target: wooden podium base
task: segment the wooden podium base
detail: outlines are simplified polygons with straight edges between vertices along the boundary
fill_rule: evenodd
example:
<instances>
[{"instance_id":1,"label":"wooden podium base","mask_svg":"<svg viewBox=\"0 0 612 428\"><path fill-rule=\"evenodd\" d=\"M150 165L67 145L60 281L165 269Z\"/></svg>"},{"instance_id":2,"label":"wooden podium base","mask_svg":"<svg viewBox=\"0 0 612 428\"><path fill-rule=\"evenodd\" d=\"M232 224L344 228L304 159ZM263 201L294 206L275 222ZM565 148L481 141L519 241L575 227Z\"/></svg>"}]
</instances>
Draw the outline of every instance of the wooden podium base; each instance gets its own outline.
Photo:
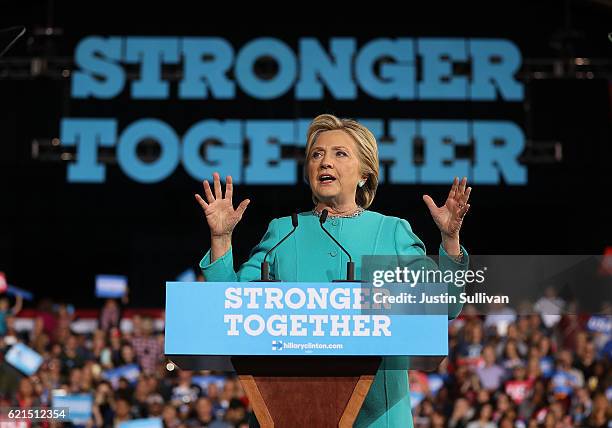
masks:
<instances>
[{"instance_id":1,"label":"wooden podium base","mask_svg":"<svg viewBox=\"0 0 612 428\"><path fill-rule=\"evenodd\" d=\"M355 421L381 362L381 357L250 357L232 357L232 362L262 428L286 428L309 427L325 428L352 427Z\"/></svg>"}]
</instances>

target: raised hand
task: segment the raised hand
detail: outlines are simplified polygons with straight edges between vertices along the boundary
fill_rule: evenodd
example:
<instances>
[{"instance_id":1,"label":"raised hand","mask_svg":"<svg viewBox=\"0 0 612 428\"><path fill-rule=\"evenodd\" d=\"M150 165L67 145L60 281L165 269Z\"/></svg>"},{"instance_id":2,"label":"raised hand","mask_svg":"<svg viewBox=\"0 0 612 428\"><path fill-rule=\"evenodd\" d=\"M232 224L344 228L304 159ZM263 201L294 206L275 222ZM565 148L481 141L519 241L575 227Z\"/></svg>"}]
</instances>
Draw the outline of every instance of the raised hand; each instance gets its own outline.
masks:
<instances>
[{"instance_id":1,"label":"raised hand","mask_svg":"<svg viewBox=\"0 0 612 428\"><path fill-rule=\"evenodd\" d=\"M243 200L234 210L232 199L233 193L232 176L226 176L225 196L222 192L219 173L213 173L214 190L214 194L207 179L203 183L204 193L206 201L198 194L195 194L195 198L202 208L205 214L206 220L210 229L212 238L230 236L237 224L241 219L250 201L249 199Z\"/></svg>"},{"instance_id":2,"label":"raised hand","mask_svg":"<svg viewBox=\"0 0 612 428\"><path fill-rule=\"evenodd\" d=\"M471 187L466 187L468 178L464 177L461 181L456 177L453 182L445 204L439 208L429 195L423 195L423 199L427 206L434 220L442 235L443 239L458 239L463 220L465 215L471 206L467 203L471 192Z\"/></svg>"}]
</instances>

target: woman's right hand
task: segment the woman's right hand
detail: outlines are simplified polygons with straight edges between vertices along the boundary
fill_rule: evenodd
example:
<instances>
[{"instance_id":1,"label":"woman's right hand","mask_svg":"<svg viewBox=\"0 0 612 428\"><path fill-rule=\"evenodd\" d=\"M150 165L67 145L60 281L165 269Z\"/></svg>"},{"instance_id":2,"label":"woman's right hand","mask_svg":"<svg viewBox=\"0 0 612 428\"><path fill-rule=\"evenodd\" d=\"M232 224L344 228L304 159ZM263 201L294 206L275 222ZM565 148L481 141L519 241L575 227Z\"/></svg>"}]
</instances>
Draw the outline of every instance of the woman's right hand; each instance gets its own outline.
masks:
<instances>
[{"instance_id":1,"label":"woman's right hand","mask_svg":"<svg viewBox=\"0 0 612 428\"><path fill-rule=\"evenodd\" d=\"M235 210L232 202L233 188L231 175L226 177L226 181L225 196L222 192L219 173L213 173L214 189L214 196L209 183L207 179L203 183L204 193L206 201L198 194L194 195L197 201L203 209L211 234L211 238L224 237L229 237L238 223L241 219L250 201L249 199L243 200Z\"/></svg>"}]
</instances>

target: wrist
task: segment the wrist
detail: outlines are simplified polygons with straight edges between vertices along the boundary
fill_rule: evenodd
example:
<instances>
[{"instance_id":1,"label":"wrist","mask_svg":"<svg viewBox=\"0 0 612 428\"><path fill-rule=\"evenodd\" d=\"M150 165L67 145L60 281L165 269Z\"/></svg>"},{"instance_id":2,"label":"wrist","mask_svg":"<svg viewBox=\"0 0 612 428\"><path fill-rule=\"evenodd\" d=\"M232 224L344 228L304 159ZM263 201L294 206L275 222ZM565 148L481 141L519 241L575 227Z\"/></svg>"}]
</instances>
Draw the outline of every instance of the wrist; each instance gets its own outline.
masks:
<instances>
[{"instance_id":1,"label":"wrist","mask_svg":"<svg viewBox=\"0 0 612 428\"><path fill-rule=\"evenodd\" d=\"M231 246L232 239L231 235L216 235L211 237L211 248L213 255L214 253L215 258L219 257L225 253Z\"/></svg>"},{"instance_id":2,"label":"wrist","mask_svg":"<svg viewBox=\"0 0 612 428\"><path fill-rule=\"evenodd\" d=\"M230 233L218 234L212 234L211 232L211 241L219 241L217 242L231 241L232 235L231 231Z\"/></svg>"},{"instance_id":3,"label":"wrist","mask_svg":"<svg viewBox=\"0 0 612 428\"><path fill-rule=\"evenodd\" d=\"M442 246L448 255L453 256L459 256L461 251L460 241L458 235L454 236L450 236L442 234Z\"/></svg>"},{"instance_id":4,"label":"wrist","mask_svg":"<svg viewBox=\"0 0 612 428\"><path fill-rule=\"evenodd\" d=\"M459 234L450 235L448 234L441 233L441 238L443 243L459 243L460 241Z\"/></svg>"},{"instance_id":5,"label":"wrist","mask_svg":"<svg viewBox=\"0 0 612 428\"><path fill-rule=\"evenodd\" d=\"M224 255L231 247L231 234L227 234L223 235L211 235L211 253L210 262L213 262Z\"/></svg>"}]
</instances>

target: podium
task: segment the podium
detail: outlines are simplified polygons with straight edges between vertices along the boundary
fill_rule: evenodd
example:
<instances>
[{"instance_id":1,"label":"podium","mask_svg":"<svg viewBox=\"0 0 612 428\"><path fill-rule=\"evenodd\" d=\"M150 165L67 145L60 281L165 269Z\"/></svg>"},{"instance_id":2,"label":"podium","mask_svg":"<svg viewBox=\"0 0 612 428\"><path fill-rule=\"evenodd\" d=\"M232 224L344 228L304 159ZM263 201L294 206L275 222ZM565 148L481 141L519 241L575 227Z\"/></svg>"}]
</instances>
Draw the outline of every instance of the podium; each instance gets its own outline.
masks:
<instances>
[{"instance_id":1,"label":"podium","mask_svg":"<svg viewBox=\"0 0 612 428\"><path fill-rule=\"evenodd\" d=\"M348 357L344 358L324 357L258 357L233 357L232 361L242 384L251 402L261 427L295 427L299 426L328 427L352 427L376 374L382 357Z\"/></svg>"},{"instance_id":2,"label":"podium","mask_svg":"<svg viewBox=\"0 0 612 428\"><path fill-rule=\"evenodd\" d=\"M379 369L407 370L420 360L418 368L435 368L448 352L448 315L441 310L428 313L418 310L407 313L396 313L388 307L374 304L360 283L186 283L168 282L166 288L166 334L165 355L181 369L235 371L251 403L261 427L352 427Z\"/></svg>"}]
</instances>

